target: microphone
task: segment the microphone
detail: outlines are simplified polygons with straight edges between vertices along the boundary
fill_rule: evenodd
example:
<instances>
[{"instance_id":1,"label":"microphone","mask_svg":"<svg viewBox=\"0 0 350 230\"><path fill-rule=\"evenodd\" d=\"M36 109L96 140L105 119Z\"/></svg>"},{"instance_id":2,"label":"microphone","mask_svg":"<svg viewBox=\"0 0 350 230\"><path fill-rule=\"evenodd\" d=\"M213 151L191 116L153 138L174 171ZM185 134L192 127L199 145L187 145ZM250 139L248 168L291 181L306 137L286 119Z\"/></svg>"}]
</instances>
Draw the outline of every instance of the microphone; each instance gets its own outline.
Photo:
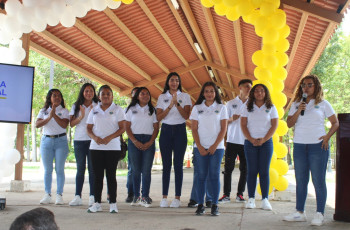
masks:
<instances>
[{"instance_id":1,"label":"microphone","mask_svg":"<svg viewBox=\"0 0 350 230\"><path fill-rule=\"evenodd\" d=\"M303 93L302 97L302 101L305 102L306 102L307 96L308 96L307 93ZM305 110L302 110L301 112L301 116L304 116Z\"/></svg>"}]
</instances>

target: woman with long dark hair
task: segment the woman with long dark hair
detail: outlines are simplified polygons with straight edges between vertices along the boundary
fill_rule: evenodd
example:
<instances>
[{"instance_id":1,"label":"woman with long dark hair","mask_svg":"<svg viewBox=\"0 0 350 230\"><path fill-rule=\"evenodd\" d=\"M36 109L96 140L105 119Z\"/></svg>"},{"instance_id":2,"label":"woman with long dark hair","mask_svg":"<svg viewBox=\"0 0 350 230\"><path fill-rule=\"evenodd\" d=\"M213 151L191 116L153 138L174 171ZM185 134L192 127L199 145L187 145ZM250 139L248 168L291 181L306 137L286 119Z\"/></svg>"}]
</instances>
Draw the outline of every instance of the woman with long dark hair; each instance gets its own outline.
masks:
<instances>
[{"instance_id":1,"label":"woman with long dark hair","mask_svg":"<svg viewBox=\"0 0 350 230\"><path fill-rule=\"evenodd\" d=\"M269 169L273 151L272 137L278 125L278 115L276 107L272 103L268 88L262 84L257 84L250 90L247 106L244 106L241 117L241 125L242 131L246 139L244 143L244 149L247 165L247 184L249 199L246 205L246 208L255 208L255 193L257 178L258 173L262 196L261 208L265 210L273 210L268 200L269 186Z\"/></svg>"},{"instance_id":2,"label":"woman with long dark hair","mask_svg":"<svg viewBox=\"0 0 350 230\"><path fill-rule=\"evenodd\" d=\"M65 180L64 166L69 151L66 133L66 129L69 122L69 113L65 106L64 100L61 92L57 89L50 89L47 94L44 106L40 111L37 117L36 124L36 128L43 127L43 133L40 146L40 151L44 168L44 174L45 194L43 198L40 202L40 204L47 204L51 203L51 192L52 180L53 162L55 158L55 168L57 180L56 205L60 205L64 204L63 197L62 197Z\"/></svg>"},{"instance_id":3,"label":"woman with long dark hair","mask_svg":"<svg viewBox=\"0 0 350 230\"><path fill-rule=\"evenodd\" d=\"M288 127L294 127L294 149L293 154L296 184L296 212L284 217L284 221L307 221L306 216L304 212L310 174L311 171L312 181L315 188L317 208L316 213L310 225L321 226L324 221L324 213L327 196L326 177L326 170L329 153L329 140L339 127L339 123L335 113L329 102L323 99L323 93L322 86L318 77L314 75L308 75L303 78L298 85L296 93L288 115L287 122ZM331 123L331 127L327 134L324 127L324 122L327 117Z\"/></svg>"},{"instance_id":4,"label":"woman with long dark hair","mask_svg":"<svg viewBox=\"0 0 350 230\"><path fill-rule=\"evenodd\" d=\"M106 170L107 185L109 193L110 213L117 213L118 211L116 201L116 193L117 187L116 176L116 172L118 161L121 155L121 148L120 137L125 130L125 114L123 109L119 106L113 103L113 92L109 85L102 85L99 90L98 95L100 102L89 114L87 121L87 132L91 140L90 148L92 164L95 178L94 179L94 191L95 203L87 210L93 213L102 211L101 202L101 197L103 186L103 179Z\"/></svg>"},{"instance_id":5,"label":"woman with long dark hair","mask_svg":"<svg viewBox=\"0 0 350 230\"><path fill-rule=\"evenodd\" d=\"M196 169L198 173L198 182L196 183L196 187L198 203L196 214L201 215L205 213L205 208L203 205L207 179L209 178L211 186L207 188L212 196L212 200L211 215L215 216L219 215L218 202L220 187L220 167L224 152L224 138L227 128L228 115L226 106L222 104L219 92L217 86L212 82L206 82L203 86L198 99L193 107L190 118L192 122L192 133L195 144L194 145L194 156L196 164Z\"/></svg>"},{"instance_id":6,"label":"woman with long dark hair","mask_svg":"<svg viewBox=\"0 0 350 230\"><path fill-rule=\"evenodd\" d=\"M159 97L156 108L157 108L157 120L162 123L159 144L163 163L162 190L163 198L160 203L160 207L169 207L169 205L167 200L171 173L172 159L174 159L175 183L175 197L170 205L170 207L176 208L180 207L181 203L180 201L183 178L183 162L187 144L187 138L185 121L188 119L190 113L190 109L192 105L190 97L187 93L182 92L181 79L177 73L173 72L168 74L163 92Z\"/></svg>"},{"instance_id":7,"label":"woman with long dark hair","mask_svg":"<svg viewBox=\"0 0 350 230\"><path fill-rule=\"evenodd\" d=\"M91 83L85 83L81 88L76 101L73 105L70 112L70 126L75 127L74 144L74 149L77 167L76 178L76 187L75 196L73 200L68 204L72 206L77 206L82 205L82 192L85 176L86 164L86 160L88 165L89 179L90 190L89 203L90 207L94 202L94 176L92 168L91 157L90 150L89 150L91 139L87 133L87 126L86 122L89 114L93 107L97 106L98 99L96 95L95 88Z\"/></svg>"},{"instance_id":8,"label":"woman with long dark hair","mask_svg":"<svg viewBox=\"0 0 350 230\"><path fill-rule=\"evenodd\" d=\"M126 131L128 135L128 154L132 167L132 172L134 197L131 205L136 206L141 205L145 207L150 207L153 200L149 197L149 193L151 181L151 172L155 151L155 140L158 134L159 128L159 124L156 117L156 111L152 104L149 90L145 87L139 87L132 99L132 100L126 111ZM141 177L142 179L142 197L140 197L140 193Z\"/></svg>"}]
</instances>

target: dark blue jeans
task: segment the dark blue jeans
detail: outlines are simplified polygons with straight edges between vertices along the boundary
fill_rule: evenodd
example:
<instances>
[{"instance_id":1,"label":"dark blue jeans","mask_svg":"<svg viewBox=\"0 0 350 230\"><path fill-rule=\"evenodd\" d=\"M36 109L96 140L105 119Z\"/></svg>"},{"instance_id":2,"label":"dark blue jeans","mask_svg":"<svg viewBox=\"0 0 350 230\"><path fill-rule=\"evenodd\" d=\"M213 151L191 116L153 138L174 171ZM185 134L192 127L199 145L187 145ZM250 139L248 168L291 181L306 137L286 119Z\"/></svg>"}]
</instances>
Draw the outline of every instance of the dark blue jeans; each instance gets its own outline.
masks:
<instances>
[{"instance_id":1,"label":"dark blue jeans","mask_svg":"<svg viewBox=\"0 0 350 230\"><path fill-rule=\"evenodd\" d=\"M196 166L196 158L194 157L192 162L193 164L194 169L193 178L193 182L190 199L196 201L198 204L198 194L197 190L198 184L197 186L198 180L198 166ZM211 184L211 182L208 176L206 183L207 183L206 186L205 191L206 189L206 199L205 197L206 202L208 201L212 201L212 196L208 188L212 187ZM194 155L194 152L193 153Z\"/></svg>"},{"instance_id":2,"label":"dark blue jeans","mask_svg":"<svg viewBox=\"0 0 350 230\"><path fill-rule=\"evenodd\" d=\"M85 176L86 164L86 160L88 164L89 181L90 189L90 195L94 195L94 176L91 159L91 154L89 149L90 145L90 140L86 141L74 141L74 149L77 167L76 180L76 190L75 195L79 195L81 197Z\"/></svg>"},{"instance_id":3,"label":"dark blue jeans","mask_svg":"<svg viewBox=\"0 0 350 230\"><path fill-rule=\"evenodd\" d=\"M198 149L194 147L194 154L196 165L195 167L198 169L198 179L196 191L197 191L197 199L198 204L204 204L204 196L206 192L206 187L212 196L212 204L218 204L219 195L220 189L220 169L221 163L224 153L224 149L217 149L213 155L201 156ZM207 180L210 181L210 186L207 186Z\"/></svg>"},{"instance_id":4,"label":"dark blue jeans","mask_svg":"<svg viewBox=\"0 0 350 230\"><path fill-rule=\"evenodd\" d=\"M159 142L163 165L162 184L162 194L166 196L168 195L172 162L174 159L175 183L175 196L181 196L182 185L183 179L183 165L184 157L187 145L187 140L186 127L185 123L177 125L172 125L162 124L160 137ZM174 158L173 155L173 151L174 153Z\"/></svg>"},{"instance_id":5,"label":"dark blue jeans","mask_svg":"<svg viewBox=\"0 0 350 230\"><path fill-rule=\"evenodd\" d=\"M327 198L326 175L326 171L329 154L329 149L325 150L321 148L322 142L315 144L302 144L294 143L294 150L293 154L295 171L296 185L296 207L297 211L304 211L305 204L308 191L308 185L311 171L312 181L315 189L317 205L317 212L324 213L325 206Z\"/></svg>"},{"instance_id":6,"label":"dark blue jeans","mask_svg":"<svg viewBox=\"0 0 350 230\"><path fill-rule=\"evenodd\" d=\"M269 172L270 164L273 152L273 143L271 138L260 146L255 146L249 141L245 139L244 147L244 151L246 156L247 168L247 185L249 198L255 198L255 193L257 180L257 176L259 173L259 178L262 195L262 199L268 198L269 190Z\"/></svg>"},{"instance_id":7,"label":"dark blue jeans","mask_svg":"<svg viewBox=\"0 0 350 230\"><path fill-rule=\"evenodd\" d=\"M129 138L128 143L128 152L132 168L133 188L134 196L139 198L140 194L141 176L142 178L142 197L149 197L149 193L151 182L151 171L153 163L155 152L155 143L153 143L151 147L146 150L139 150L133 143ZM148 142L151 139L152 135L134 134L134 136L139 142L144 143Z\"/></svg>"}]
</instances>

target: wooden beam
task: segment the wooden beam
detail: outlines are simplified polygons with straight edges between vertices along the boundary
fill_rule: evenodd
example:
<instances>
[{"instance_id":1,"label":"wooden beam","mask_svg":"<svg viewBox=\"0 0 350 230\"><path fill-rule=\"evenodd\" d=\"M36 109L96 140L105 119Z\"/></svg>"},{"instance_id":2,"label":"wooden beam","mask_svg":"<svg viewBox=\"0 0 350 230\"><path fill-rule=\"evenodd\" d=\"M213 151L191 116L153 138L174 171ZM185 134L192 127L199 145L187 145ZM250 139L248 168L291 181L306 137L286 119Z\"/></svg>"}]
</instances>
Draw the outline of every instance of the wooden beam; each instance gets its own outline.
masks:
<instances>
[{"instance_id":1,"label":"wooden beam","mask_svg":"<svg viewBox=\"0 0 350 230\"><path fill-rule=\"evenodd\" d=\"M45 30L45 31L38 33L37 34L42 37L46 40L63 50L76 58L83 61L87 64L96 69L127 86L132 87L133 87L133 84L129 81L125 79L121 76L115 73L92 59L68 44L54 35L49 32Z\"/></svg>"},{"instance_id":2,"label":"wooden beam","mask_svg":"<svg viewBox=\"0 0 350 230\"><path fill-rule=\"evenodd\" d=\"M340 14L344 14L347 9L349 8L350 4L350 0L346 0L341 9Z\"/></svg>"},{"instance_id":3,"label":"wooden beam","mask_svg":"<svg viewBox=\"0 0 350 230\"><path fill-rule=\"evenodd\" d=\"M215 63L207 61L206 64L207 65L218 70L222 72L227 73L231 75L240 79L247 79L256 80L253 75L244 74L244 75L239 72L239 71L225 67Z\"/></svg>"},{"instance_id":4,"label":"wooden beam","mask_svg":"<svg viewBox=\"0 0 350 230\"><path fill-rule=\"evenodd\" d=\"M47 57L52 60L78 73L102 84L111 84L103 79L78 66L72 63L52 52L48 50L33 42L31 42L30 47L30 49L42 55ZM112 85L111 88L118 92L120 92L120 88L116 86Z\"/></svg>"},{"instance_id":5,"label":"wooden beam","mask_svg":"<svg viewBox=\"0 0 350 230\"><path fill-rule=\"evenodd\" d=\"M326 9L322 7L299 0L281 0L281 4L282 3L284 8L288 9L292 9L301 12L306 12L312 15L313 16L318 18L322 20L338 24L340 24L342 20L344 15L338 13L331 10Z\"/></svg>"},{"instance_id":6,"label":"wooden beam","mask_svg":"<svg viewBox=\"0 0 350 230\"><path fill-rule=\"evenodd\" d=\"M101 46L107 51L130 67L131 68L136 72L148 80L152 80L151 79L150 75L149 75L139 67L118 51L108 43L92 30L84 24L81 20L77 19L75 24L75 28L76 27Z\"/></svg>"},{"instance_id":7,"label":"wooden beam","mask_svg":"<svg viewBox=\"0 0 350 230\"><path fill-rule=\"evenodd\" d=\"M238 59L239 60L240 72L242 75L246 74L245 67L244 52L243 48L242 35L240 21L240 19L237 20L233 22L234 32L236 43Z\"/></svg>"}]
</instances>

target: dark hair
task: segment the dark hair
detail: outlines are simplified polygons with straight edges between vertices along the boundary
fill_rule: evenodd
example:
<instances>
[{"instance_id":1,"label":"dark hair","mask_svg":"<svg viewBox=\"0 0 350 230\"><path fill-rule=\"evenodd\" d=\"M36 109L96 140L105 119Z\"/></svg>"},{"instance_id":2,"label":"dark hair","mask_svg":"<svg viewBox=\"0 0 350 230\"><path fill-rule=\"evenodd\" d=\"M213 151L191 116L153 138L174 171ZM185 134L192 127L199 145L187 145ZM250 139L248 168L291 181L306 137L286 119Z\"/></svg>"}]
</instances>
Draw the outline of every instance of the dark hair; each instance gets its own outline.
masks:
<instances>
[{"instance_id":1,"label":"dark hair","mask_svg":"<svg viewBox=\"0 0 350 230\"><path fill-rule=\"evenodd\" d=\"M99 94L103 91L101 90L107 89L111 91L113 96L113 92L110 86L108 85L103 85L99 88L98 95L99 96L101 95Z\"/></svg>"},{"instance_id":2,"label":"dark hair","mask_svg":"<svg viewBox=\"0 0 350 230\"><path fill-rule=\"evenodd\" d=\"M131 96L133 92L139 89L139 87L134 87L131 91Z\"/></svg>"},{"instance_id":3,"label":"dark hair","mask_svg":"<svg viewBox=\"0 0 350 230\"><path fill-rule=\"evenodd\" d=\"M155 110L155 109L152 103L150 91L149 92L148 88L144 87L139 87L136 92L134 96L133 96L131 101L129 105L126 110L127 113L129 109L129 108L136 105L137 104L139 104L139 98L138 100L139 95L142 90L147 90L150 96L150 99L148 103L149 109L150 114L152 115Z\"/></svg>"},{"instance_id":4,"label":"dark hair","mask_svg":"<svg viewBox=\"0 0 350 230\"><path fill-rule=\"evenodd\" d=\"M170 87L169 86L169 81L172 76L177 76L179 80L179 84L178 89L179 90L182 92L181 79L178 73L174 72L172 72L168 74L164 88L163 92L161 93L164 94L168 91Z\"/></svg>"},{"instance_id":5,"label":"dark hair","mask_svg":"<svg viewBox=\"0 0 350 230\"><path fill-rule=\"evenodd\" d=\"M252 80L248 79L243 79L239 81L238 86L239 86L246 83L250 83L252 86L252 83L253 85Z\"/></svg>"},{"instance_id":6,"label":"dark hair","mask_svg":"<svg viewBox=\"0 0 350 230\"><path fill-rule=\"evenodd\" d=\"M92 100L92 101L96 103L98 102L98 98L96 94L95 87L90 83L85 83L81 88L77 99L75 103L74 102L75 108L74 113L74 117L78 117L79 112L80 110L80 106L84 104L85 100L84 95L85 88L89 86L92 87L92 88L94 92L94 96Z\"/></svg>"},{"instance_id":7,"label":"dark hair","mask_svg":"<svg viewBox=\"0 0 350 230\"><path fill-rule=\"evenodd\" d=\"M51 97L54 92L59 92L61 96L62 100L61 99L61 104L60 104L64 109L65 107L63 96L61 92L59 91L61 90L55 89L50 89L47 94L45 103L43 108L46 110L52 105L51 101Z\"/></svg>"},{"instance_id":8,"label":"dark hair","mask_svg":"<svg viewBox=\"0 0 350 230\"><path fill-rule=\"evenodd\" d=\"M298 102L301 100L303 92L301 86L305 79L312 79L314 84L314 89L315 105L319 104L323 99L323 91L321 83L319 79L316 75L308 75L301 79L297 87L297 90L294 97L293 102L297 101Z\"/></svg>"},{"instance_id":9,"label":"dark hair","mask_svg":"<svg viewBox=\"0 0 350 230\"><path fill-rule=\"evenodd\" d=\"M268 88L263 84L256 84L251 90L249 94L248 103L247 101L247 106L248 112L252 112L253 110L253 105L255 101L254 93L255 89L259 86L262 86L264 89L265 93L264 102L267 108L270 109L273 105L272 103L270 94Z\"/></svg>"},{"instance_id":10,"label":"dark hair","mask_svg":"<svg viewBox=\"0 0 350 230\"><path fill-rule=\"evenodd\" d=\"M203 104L202 103L204 99L205 101L204 92L205 88L209 86L212 86L214 88L215 92L215 99L214 99L218 104L222 104L221 98L220 95L218 88L214 82L206 82L202 87L201 92L200 90L200 94L196 102L195 101L195 105Z\"/></svg>"},{"instance_id":11,"label":"dark hair","mask_svg":"<svg viewBox=\"0 0 350 230\"><path fill-rule=\"evenodd\" d=\"M55 221L54 213L47 209L40 207L41 208L36 208L26 212L17 217L13 222L10 227L10 230L26 230L30 229L37 230L57 230L59 229Z\"/></svg>"}]
</instances>

